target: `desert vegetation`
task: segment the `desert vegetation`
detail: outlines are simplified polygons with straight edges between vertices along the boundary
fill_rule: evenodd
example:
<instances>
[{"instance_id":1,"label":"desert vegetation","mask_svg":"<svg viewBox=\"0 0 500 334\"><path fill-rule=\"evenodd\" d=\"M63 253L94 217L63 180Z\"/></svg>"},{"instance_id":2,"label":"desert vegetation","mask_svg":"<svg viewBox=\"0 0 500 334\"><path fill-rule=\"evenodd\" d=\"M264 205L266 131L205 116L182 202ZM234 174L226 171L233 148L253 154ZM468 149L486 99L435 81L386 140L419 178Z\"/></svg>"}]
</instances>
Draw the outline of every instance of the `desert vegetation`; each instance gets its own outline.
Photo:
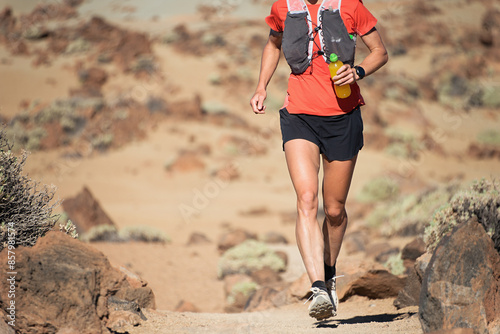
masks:
<instances>
[{"instance_id":1,"label":"desert vegetation","mask_svg":"<svg viewBox=\"0 0 500 334\"><path fill-rule=\"evenodd\" d=\"M7 245L8 236L13 234L15 242L15 246L33 246L40 237L41 237L54 226L57 220L57 215L53 214L53 210L57 204L53 202L55 192L55 188L41 185L24 174L23 170L28 156L26 152L22 152L19 156L15 155L12 151L12 147L2 130L0 133L0 176L1 180L0 193L0 249L4 249Z\"/></svg>"}]
</instances>

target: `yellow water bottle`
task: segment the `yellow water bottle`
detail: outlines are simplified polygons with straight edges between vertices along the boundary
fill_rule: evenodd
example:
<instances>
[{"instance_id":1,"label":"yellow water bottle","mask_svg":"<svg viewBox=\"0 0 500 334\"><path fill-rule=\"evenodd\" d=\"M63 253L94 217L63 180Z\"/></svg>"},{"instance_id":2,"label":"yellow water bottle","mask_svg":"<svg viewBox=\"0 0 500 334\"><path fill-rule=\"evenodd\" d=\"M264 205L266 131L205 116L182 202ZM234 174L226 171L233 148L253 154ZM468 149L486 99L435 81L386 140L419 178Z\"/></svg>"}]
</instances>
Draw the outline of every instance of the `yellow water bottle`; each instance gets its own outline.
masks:
<instances>
[{"instance_id":1,"label":"yellow water bottle","mask_svg":"<svg viewBox=\"0 0 500 334\"><path fill-rule=\"evenodd\" d=\"M329 68L331 76L332 77L334 77L337 73L337 72L343 64L340 60L339 60L337 55L332 53L330 56L330 61ZM335 92L338 98L346 98L350 96L351 92L350 86L351 85L348 84L341 86L334 85Z\"/></svg>"}]
</instances>

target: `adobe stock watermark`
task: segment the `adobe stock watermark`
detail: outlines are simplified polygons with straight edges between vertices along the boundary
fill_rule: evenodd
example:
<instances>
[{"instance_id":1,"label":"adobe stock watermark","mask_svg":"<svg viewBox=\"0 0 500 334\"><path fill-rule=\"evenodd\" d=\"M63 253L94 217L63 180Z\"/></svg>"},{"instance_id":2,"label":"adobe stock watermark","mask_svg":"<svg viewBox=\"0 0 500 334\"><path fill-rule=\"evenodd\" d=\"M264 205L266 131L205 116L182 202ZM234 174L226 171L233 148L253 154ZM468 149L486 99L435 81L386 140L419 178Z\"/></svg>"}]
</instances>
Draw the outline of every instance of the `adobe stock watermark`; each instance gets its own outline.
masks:
<instances>
[{"instance_id":1,"label":"adobe stock watermark","mask_svg":"<svg viewBox=\"0 0 500 334\"><path fill-rule=\"evenodd\" d=\"M421 167L425 162L432 149L438 145L441 145L447 142L450 138L446 131L457 130L463 123L463 122L471 116L464 112L458 112L455 110L450 113L443 113L441 119L443 125L430 131L429 137L424 139L423 143L417 151L414 158L410 158L404 159L400 157L397 172L400 177L407 178L413 176L417 169Z\"/></svg>"},{"instance_id":2,"label":"adobe stock watermark","mask_svg":"<svg viewBox=\"0 0 500 334\"><path fill-rule=\"evenodd\" d=\"M469 111L471 108L469 101L470 95L460 102L460 104L453 107L449 111L447 106L442 106L442 114L440 126L430 131L428 138L424 139L423 144L416 154L416 158L400 159L398 167L398 172L399 176L407 178L412 176L419 167L423 165L429 153L429 150L436 146L445 144L450 138L449 132L458 130L465 122L471 119ZM490 94L500 87L500 82L483 79L478 79L476 89L484 94Z\"/></svg>"},{"instance_id":3,"label":"adobe stock watermark","mask_svg":"<svg viewBox=\"0 0 500 334\"><path fill-rule=\"evenodd\" d=\"M228 187L233 176L236 175L239 167L239 163L235 161L232 161L223 168L218 174L218 175L206 183L200 188L194 188L192 200L189 204L181 203L178 207L185 223L191 221L194 216L198 216L203 210L207 208L211 201L215 198L219 196L220 192Z\"/></svg>"},{"instance_id":4,"label":"adobe stock watermark","mask_svg":"<svg viewBox=\"0 0 500 334\"><path fill-rule=\"evenodd\" d=\"M187 203L182 203L178 205L179 211L185 223L190 223L194 217L198 216L211 204L212 200L219 196L221 192L229 186L233 179L234 175L239 175L238 170L241 165L241 160L248 157L245 155L238 159L234 159L224 166L222 170L218 172L216 176L208 181L203 186L192 189L193 195L191 201ZM249 156L253 157L252 153L257 152L257 145L261 145L267 142L270 137L279 127L279 115L277 112L271 119L267 126L261 129L257 135L253 134L247 136L247 146L242 148L242 151L248 152Z\"/></svg>"},{"instance_id":5,"label":"adobe stock watermark","mask_svg":"<svg viewBox=\"0 0 500 334\"><path fill-rule=\"evenodd\" d=\"M15 227L13 222L9 222L7 225L7 268L6 277L8 289L7 294L7 301L5 301L7 305L6 309L7 313L7 322L9 326L15 327L16 317L16 278L17 274L16 269L16 254L15 250L16 242L16 232Z\"/></svg>"}]
</instances>

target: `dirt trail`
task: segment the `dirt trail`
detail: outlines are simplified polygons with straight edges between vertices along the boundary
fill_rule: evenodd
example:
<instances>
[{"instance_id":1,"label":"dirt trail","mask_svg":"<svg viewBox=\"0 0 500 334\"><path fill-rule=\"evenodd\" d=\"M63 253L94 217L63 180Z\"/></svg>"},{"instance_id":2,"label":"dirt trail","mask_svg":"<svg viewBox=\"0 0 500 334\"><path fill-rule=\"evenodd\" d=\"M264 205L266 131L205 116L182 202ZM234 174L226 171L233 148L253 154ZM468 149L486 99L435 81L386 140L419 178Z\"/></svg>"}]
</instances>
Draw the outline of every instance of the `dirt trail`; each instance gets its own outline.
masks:
<instances>
[{"instance_id":1,"label":"dirt trail","mask_svg":"<svg viewBox=\"0 0 500 334\"><path fill-rule=\"evenodd\" d=\"M307 305L299 303L276 309L258 312L230 314L208 313L182 313L163 311L145 311L145 316L149 319L140 326L130 330L130 334L191 333L257 333L261 334L274 333L328 333L334 331L338 334L347 333L351 334L380 333L403 333L407 334L422 333L418 318L417 307L408 308L397 311L392 304L394 299L370 300L363 298L355 298L340 305L339 315L326 321L316 322L307 315Z\"/></svg>"}]
</instances>

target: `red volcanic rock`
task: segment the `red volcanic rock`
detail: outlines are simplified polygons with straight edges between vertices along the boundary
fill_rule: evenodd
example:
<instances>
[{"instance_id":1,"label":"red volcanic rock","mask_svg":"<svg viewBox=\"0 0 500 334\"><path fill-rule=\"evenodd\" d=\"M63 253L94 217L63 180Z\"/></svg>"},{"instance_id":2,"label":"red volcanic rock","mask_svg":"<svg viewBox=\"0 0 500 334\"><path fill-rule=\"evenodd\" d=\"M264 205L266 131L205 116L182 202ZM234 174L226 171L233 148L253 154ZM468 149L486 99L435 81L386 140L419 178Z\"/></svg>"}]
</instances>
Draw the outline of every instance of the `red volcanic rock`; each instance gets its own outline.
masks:
<instances>
[{"instance_id":1,"label":"red volcanic rock","mask_svg":"<svg viewBox=\"0 0 500 334\"><path fill-rule=\"evenodd\" d=\"M25 42L21 40L21 41L18 42L12 45L11 50L12 55L29 55L30 53L28 48Z\"/></svg>"},{"instance_id":2,"label":"red volcanic rock","mask_svg":"<svg viewBox=\"0 0 500 334\"><path fill-rule=\"evenodd\" d=\"M190 152L187 152L180 155L172 164L167 167L167 170L175 172L177 171L182 172L189 172L199 170L205 170L205 163L200 159L198 155Z\"/></svg>"},{"instance_id":3,"label":"red volcanic rock","mask_svg":"<svg viewBox=\"0 0 500 334\"><path fill-rule=\"evenodd\" d=\"M400 291L405 287L405 279L394 275L385 270L371 270L354 281L350 283L347 290L340 299L341 301L345 301L354 295L364 296L373 299L380 299L396 297Z\"/></svg>"},{"instance_id":4,"label":"red volcanic rock","mask_svg":"<svg viewBox=\"0 0 500 334\"><path fill-rule=\"evenodd\" d=\"M404 260L410 260L414 261L418 258L425 253L425 243L421 237L415 239L404 247L402 251L401 258Z\"/></svg>"},{"instance_id":5,"label":"red volcanic rock","mask_svg":"<svg viewBox=\"0 0 500 334\"><path fill-rule=\"evenodd\" d=\"M75 197L64 200L62 204L64 210L72 222L76 225L78 234L87 232L92 228L99 225L111 225L115 226L114 222L109 217L102 208L97 200L93 196L89 189L85 186L81 192Z\"/></svg>"},{"instance_id":6,"label":"red volcanic rock","mask_svg":"<svg viewBox=\"0 0 500 334\"><path fill-rule=\"evenodd\" d=\"M249 239L257 239L256 235L247 231L240 229L228 232L220 236L218 243L218 250L222 253L231 248L235 246L240 244Z\"/></svg>"},{"instance_id":7,"label":"red volcanic rock","mask_svg":"<svg viewBox=\"0 0 500 334\"><path fill-rule=\"evenodd\" d=\"M486 233L482 225L473 217L467 222L456 227L451 234L441 240L434 252L425 274L420 297L419 314L421 324L423 329L426 333L438 330L465 327L474 329L474 333L500 333L500 255L494 247L493 241Z\"/></svg>"},{"instance_id":8,"label":"red volcanic rock","mask_svg":"<svg viewBox=\"0 0 500 334\"><path fill-rule=\"evenodd\" d=\"M16 19L13 15L12 10L11 8L7 6L2 10L0 12L0 42L4 43L9 41L11 36L14 32L15 31Z\"/></svg>"},{"instance_id":9,"label":"red volcanic rock","mask_svg":"<svg viewBox=\"0 0 500 334\"><path fill-rule=\"evenodd\" d=\"M195 306L195 305L190 302L182 300L178 303L178 304L175 309L176 312L190 312L197 313L201 311Z\"/></svg>"},{"instance_id":10,"label":"red volcanic rock","mask_svg":"<svg viewBox=\"0 0 500 334\"><path fill-rule=\"evenodd\" d=\"M486 144L480 145L481 144L471 143L468 149L468 155L473 158L476 159L500 159L500 147L492 145L484 145Z\"/></svg>"},{"instance_id":11,"label":"red volcanic rock","mask_svg":"<svg viewBox=\"0 0 500 334\"><path fill-rule=\"evenodd\" d=\"M207 244L211 243L210 239L204 234L199 232L193 232L190 236L188 241L187 244L189 246L194 245Z\"/></svg>"},{"instance_id":12,"label":"red volcanic rock","mask_svg":"<svg viewBox=\"0 0 500 334\"><path fill-rule=\"evenodd\" d=\"M61 232L51 231L37 241L34 247L18 247L15 252L16 259L15 272L16 292L15 296L16 318L16 331L23 333L35 333L39 334L63 332L72 333L109 333L106 327L106 319L115 308L111 308L113 296L125 289L124 295L134 295L130 286L122 273L111 266L107 258L100 252L88 245ZM0 281L0 309L6 314L11 300L8 296L9 282L5 279ZM126 310L140 314L140 303L132 300L118 300L121 305L118 310ZM12 271L7 265L7 248L0 253L0 269L4 273Z\"/></svg>"},{"instance_id":13,"label":"red volcanic rock","mask_svg":"<svg viewBox=\"0 0 500 334\"><path fill-rule=\"evenodd\" d=\"M103 85L107 82L108 78L108 74L104 69L96 67L92 67L88 69L82 69L78 71L78 75L81 85L81 89L74 89L70 91L72 96L89 97L102 97L101 89Z\"/></svg>"},{"instance_id":14,"label":"red volcanic rock","mask_svg":"<svg viewBox=\"0 0 500 334\"><path fill-rule=\"evenodd\" d=\"M426 253L415 261L414 266L410 270L406 282L404 289L399 292L398 297L394 300L394 305L397 309L401 309L406 307L411 306L419 305L420 300L420 296L423 278L427 267L430 261L432 254Z\"/></svg>"},{"instance_id":15,"label":"red volcanic rock","mask_svg":"<svg viewBox=\"0 0 500 334\"><path fill-rule=\"evenodd\" d=\"M105 52L111 55L111 57L118 65L123 70L129 70L131 66L138 56L152 53L151 44L150 40L145 34L123 30L108 23L103 19L99 17L93 17L89 22L82 26L77 30L77 34L82 38L97 45L101 52Z\"/></svg>"},{"instance_id":16,"label":"red volcanic rock","mask_svg":"<svg viewBox=\"0 0 500 334\"><path fill-rule=\"evenodd\" d=\"M268 267L266 267L259 270L252 272L251 275L252 280L258 284L263 286L270 285L281 282L282 280L281 276L277 272L273 270Z\"/></svg>"},{"instance_id":17,"label":"red volcanic rock","mask_svg":"<svg viewBox=\"0 0 500 334\"><path fill-rule=\"evenodd\" d=\"M273 300L278 294L279 292L273 288L266 286L258 290L250 296L245 306L244 310L250 312L255 311L259 311L275 307L276 306Z\"/></svg>"}]
</instances>

